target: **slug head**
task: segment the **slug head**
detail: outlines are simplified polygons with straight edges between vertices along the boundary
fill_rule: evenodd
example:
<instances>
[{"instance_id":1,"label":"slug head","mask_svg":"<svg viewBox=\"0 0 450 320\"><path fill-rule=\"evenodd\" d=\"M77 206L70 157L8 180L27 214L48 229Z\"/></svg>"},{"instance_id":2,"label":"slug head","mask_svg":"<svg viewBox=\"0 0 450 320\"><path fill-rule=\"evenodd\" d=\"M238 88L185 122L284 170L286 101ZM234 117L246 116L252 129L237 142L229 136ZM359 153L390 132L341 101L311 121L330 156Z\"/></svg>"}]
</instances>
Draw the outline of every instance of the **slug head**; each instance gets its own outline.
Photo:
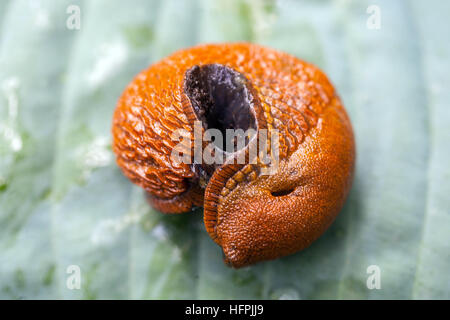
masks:
<instances>
[{"instance_id":1,"label":"slug head","mask_svg":"<svg viewBox=\"0 0 450 320\"><path fill-rule=\"evenodd\" d=\"M260 261L269 260L294 253L307 247L329 227L341 209L350 187L353 169L354 149L344 141L352 141L352 135L347 126L342 124L338 114L327 115L323 122L329 123L314 130L313 137L306 138L301 147L288 157L280 161L278 168L273 174L259 176L253 181L242 180L233 190L216 200L208 187L205 194L205 208L217 208L212 210L205 209L205 223L212 238L222 247L226 263L234 267L242 267Z\"/></svg>"}]
</instances>

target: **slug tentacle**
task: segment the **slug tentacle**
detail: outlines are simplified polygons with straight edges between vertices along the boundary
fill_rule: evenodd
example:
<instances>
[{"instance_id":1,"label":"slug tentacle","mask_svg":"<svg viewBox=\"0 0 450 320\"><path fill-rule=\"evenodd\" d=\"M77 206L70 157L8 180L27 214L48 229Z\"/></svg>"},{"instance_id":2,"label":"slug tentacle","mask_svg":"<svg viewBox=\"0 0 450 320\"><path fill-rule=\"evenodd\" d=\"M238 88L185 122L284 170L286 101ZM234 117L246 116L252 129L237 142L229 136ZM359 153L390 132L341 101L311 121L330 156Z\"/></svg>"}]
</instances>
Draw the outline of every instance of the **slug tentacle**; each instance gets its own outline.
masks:
<instances>
[{"instance_id":1,"label":"slug tentacle","mask_svg":"<svg viewBox=\"0 0 450 320\"><path fill-rule=\"evenodd\" d=\"M146 190L150 204L159 211L166 213L183 213L196 206L204 206L204 221L207 232L216 243L222 247L227 265L238 267L291 254L306 247L327 229L342 207L351 185L354 167L355 145L350 121L338 96L325 74L314 66L285 53L248 43L203 45L179 51L144 70L127 87L118 102L114 115L112 131L117 162L126 176ZM179 130L184 132L183 149L190 152L185 162L174 161L173 153L180 145ZM226 136L230 130L245 132L245 138L241 144L234 136ZM220 161L211 163L202 160L206 151ZM266 146L266 154L251 152L262 145ZM211 132L220 133L221 138L214 138Z\"/></svg>"}]
</instances>

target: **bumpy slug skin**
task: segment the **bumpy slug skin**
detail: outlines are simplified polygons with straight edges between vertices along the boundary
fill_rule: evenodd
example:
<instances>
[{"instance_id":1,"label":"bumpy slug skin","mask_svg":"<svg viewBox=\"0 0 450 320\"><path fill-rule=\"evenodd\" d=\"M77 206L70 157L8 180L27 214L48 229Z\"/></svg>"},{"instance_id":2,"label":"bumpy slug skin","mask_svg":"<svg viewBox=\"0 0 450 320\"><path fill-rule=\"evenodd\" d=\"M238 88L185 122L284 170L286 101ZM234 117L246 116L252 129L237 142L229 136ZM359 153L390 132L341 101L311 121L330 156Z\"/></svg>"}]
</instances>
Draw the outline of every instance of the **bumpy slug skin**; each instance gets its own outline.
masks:
<instances>
[{"instance_id":1,"label":"bumpy slug skin","mask_svg":"<svg viewBox=\"0 0 450 320\"><path fill-rule=\"evenodd\" d=\"M351 185L354 167L355 147L351 124L338 96L326 76L314 66L285 53L253 44L237 43L204 45L180 51L158 62L139 74L128 86L119 100L114 115L112 131L117 162L127 177L147 191L148 199L152 206L165 213L180 213L189 211L193 206L203 206L205 227L210 236L224 250L225 262L235 268L291 254L308 246L328 228L342 207ZM173 133L180 128L189 133L186 146L194 155L194 122L201 120L203 130L214 128L223 132L227 129L267 129L269 133L279 132L279 159L277 170L272 174L266 175L267 166L259 157L254 164L237 164L235 160L242 155L248 162L251 145L259 143L260 137L251 138L244 147L226 156L224 164L192 164L173 161L170 154L181 141ZM203 149L210 143L202 142Z\"/></svg>"}]
</instances>

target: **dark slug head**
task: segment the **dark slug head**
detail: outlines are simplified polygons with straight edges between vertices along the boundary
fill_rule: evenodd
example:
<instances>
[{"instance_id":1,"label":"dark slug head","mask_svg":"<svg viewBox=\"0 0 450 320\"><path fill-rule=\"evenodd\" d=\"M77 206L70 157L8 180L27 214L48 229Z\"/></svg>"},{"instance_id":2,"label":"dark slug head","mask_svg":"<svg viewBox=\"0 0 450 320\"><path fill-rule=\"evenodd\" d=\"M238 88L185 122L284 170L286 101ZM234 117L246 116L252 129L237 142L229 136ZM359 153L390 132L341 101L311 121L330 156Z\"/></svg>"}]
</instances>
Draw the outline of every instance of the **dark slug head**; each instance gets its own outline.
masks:
<instances>
[{"instance_id":1,"label":"dark slug head","mask_svg":"<svg viewBox=\"0 0 450 320\"><path fill-rule=\"evenodd\" d=\"M353 173L355 148L351 124L343 107L331 84L323 73L315 67L287 54L252 44L238 44L204 45L181 51L155 64L138 75L128 86L119 101L114 116L112 129L117 163L131 180L145 189L152 206L165 213L179 213L188 211L194 206L203 206L205 227L212 239L223 248L226 263L236 268L290 254L306 247L323 233L332 222L342 207L350 187ZM184 150L190 151L189 161L174 161L172 152L180 146L181 139ZM236 143L236 136L226 134L230 130L252 133ZM265 146L266 156L256 151L261 145ZM204 161L203 154L209 154L214 161ZM184 130L184 140L173 133ZM211 131L218 134L214 139L208 135ZM277 136L275 146L270 138Z\"/></svg>"}]
</instances>

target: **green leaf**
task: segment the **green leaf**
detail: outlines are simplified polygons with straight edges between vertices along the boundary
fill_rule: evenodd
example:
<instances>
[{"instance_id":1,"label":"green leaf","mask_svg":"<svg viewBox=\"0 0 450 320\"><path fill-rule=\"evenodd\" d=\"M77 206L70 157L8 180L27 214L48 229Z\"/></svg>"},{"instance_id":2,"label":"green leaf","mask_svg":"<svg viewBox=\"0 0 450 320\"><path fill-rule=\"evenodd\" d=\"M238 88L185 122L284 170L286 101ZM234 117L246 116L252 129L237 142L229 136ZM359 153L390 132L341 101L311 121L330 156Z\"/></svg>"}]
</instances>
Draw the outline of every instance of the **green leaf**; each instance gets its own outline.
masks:
<instances>
[{"instance_id":1,"label":"green leaf","mask_svg":"<svg viewBox=\"0 0 450 320\"><path fill-rule=\"evenodd\" d=\"M450 129L449 125L450 47L446 39L450 29L446 13L450 11L450 4L442 1L320 1L270 0L112 1L0 1L0 298L151 299L352 299L450 299L450 196ZM357 163L354 184L346 205L331 228L308 249L288 257L238 270L230 269L223 264L221 250L208 236L203 226L201 210L178 216L162 215L148 207L141 190L130 183L115 165L111 147L111 119L117 98L134 75L152 63L178 49L202 42L253 41L285 51L316 64L326 72L338 90L352 119L357 143ZM79 5L81 12L81 28L72 30L66 27L68 5ZM378 265L381 271L381 289L369 290L366 285L369 265ZM367 29L367 9L373 3L381 9L381 29ZM81 269L81 289L72 291L66 284L71 275L67 270L73 264Z\"/></svg>"}]
</instances>

